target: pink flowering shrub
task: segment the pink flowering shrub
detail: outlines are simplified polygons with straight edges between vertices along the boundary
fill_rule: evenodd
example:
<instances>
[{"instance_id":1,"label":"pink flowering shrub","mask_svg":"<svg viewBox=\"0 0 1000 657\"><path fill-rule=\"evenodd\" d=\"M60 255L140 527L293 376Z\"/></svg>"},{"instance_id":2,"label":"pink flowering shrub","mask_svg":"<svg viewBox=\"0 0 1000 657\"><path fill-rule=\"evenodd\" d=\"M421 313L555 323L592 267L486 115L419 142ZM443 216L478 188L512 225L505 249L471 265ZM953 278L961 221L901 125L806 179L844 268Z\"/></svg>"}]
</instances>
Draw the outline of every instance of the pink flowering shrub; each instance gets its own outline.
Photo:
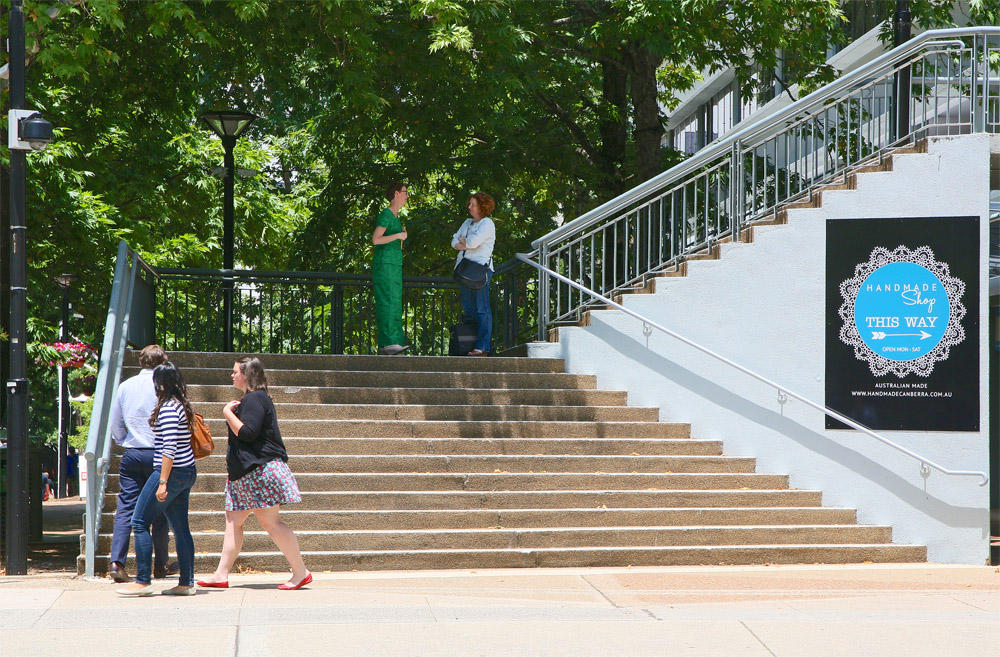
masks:
<instances>
[{"instance_id":1,"label":"pink flowering shrub","mask_svg":"<svg viewBox=\"0 0 1000 657\"><path fill-rule=\"evenodd\" d=\"M88 359L94 354L94 350L87 344L80 342L71 342L67 343L59 342L55 342L46 345L55 351L54 357L50 358L48 362L49 366L56 366L61 364L65 367L70 368L77 368L85 366Z\"/></svg>"}]
</instances>

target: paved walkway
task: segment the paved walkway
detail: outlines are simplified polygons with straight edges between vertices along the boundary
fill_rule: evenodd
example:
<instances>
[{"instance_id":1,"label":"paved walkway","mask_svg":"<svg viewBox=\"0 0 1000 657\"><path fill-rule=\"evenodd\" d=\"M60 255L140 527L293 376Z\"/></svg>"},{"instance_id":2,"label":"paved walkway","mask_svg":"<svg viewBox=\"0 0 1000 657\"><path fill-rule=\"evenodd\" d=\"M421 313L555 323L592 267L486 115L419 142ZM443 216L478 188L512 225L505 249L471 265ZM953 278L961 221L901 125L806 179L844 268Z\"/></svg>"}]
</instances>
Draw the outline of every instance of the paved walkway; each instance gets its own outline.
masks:
<instances>
[{"instance_id":1,"label":"paved walkway","mask_svg":"<svg viewBox=\"0 0 1000 657\"><path fill-rule=\"evenodd\" d=\"M201 591L196 597L125 599L115 596L111 582L48 576L0 578L0 657L55 655L127 657L207 655L213 657L295 656L300 657L545 656L895 657L995 657L1000 654L1000 568L986 567L860 565L856 566L804 566L404 572L318 573L310 589L285 593L272 588L286 577L273 574L247 574L232 578L230 590Z\"/></svg>"}]
</instances>

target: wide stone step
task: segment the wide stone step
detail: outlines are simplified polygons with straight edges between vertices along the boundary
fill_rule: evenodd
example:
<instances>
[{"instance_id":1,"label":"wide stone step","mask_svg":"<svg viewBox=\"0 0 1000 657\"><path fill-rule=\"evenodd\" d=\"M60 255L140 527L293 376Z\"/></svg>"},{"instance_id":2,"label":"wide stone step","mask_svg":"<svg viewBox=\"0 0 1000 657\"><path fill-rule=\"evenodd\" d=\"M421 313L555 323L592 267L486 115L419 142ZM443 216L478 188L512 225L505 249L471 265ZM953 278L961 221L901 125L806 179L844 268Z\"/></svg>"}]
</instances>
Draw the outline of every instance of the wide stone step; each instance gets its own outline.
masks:
<instances>
[{"instance_id":1,"label":"wide stone step","mask_svg":"<svg viewBox=\"0 0 1000 657\"><path fill-rule=\"evenodd\" d=\"M321 420L283 420L278 418L282 435L302 437L396 438L420 437L441 438L451 437L480 438L672 438L689 438L691 425L680 423L640 422L598 422L466 421L415 421ZM227 436L227 427L225 421L208 419L206 423L214 436Z\"/></svg>"},{"instance_id":2,"label":"wide stone step","mask_svg":"<svg viewBox=\"0 0 1000 657\"><path fill-rule=\"evenodd\" d=\"M622 455L643 456L666 455L722 455L722 441L685 438L496 438L306 438L282 436L292 460L299 456L341 454L376 454L385 455L404 454L477 455L496 454L519 455ZM213 456L199 463L199 469L204 464L211 468L225 467L214 464L214 458L224 458L229 438L216 436Z\"/></svg>"},{"instance_id":3,"label":"wide stone step","mask_svg":"<svg viewBox=\"0 0 1000 657\"><path fill-rule=\"evenodd\" d=\"M590 490L660 490L755 489L774 490L787 488L787 476L755 474L591 474L587 473L529 474L442 474L390 473L338 474L297 472L296 477L300 490L308 492L337 491L449 491ZM225 474L199 473L193 492L224 492L227 478ZM108 492L118 492L117 475L109 475Z\"/></svg>"},{"instance_id":4,"label":"wide stone step","mask_svg":"<svg viewBox=\"0 0 1000 657\"><path fill-rule=\"evenodd\" d=\"M169 352L169 359L180 368L219 368L230 369L236 360L247 355L259 357L267 370L318 370L367 371L443 371L469 372L473 371L508 372L559 373L565 371L563 359L512 357L479 357L396 356L392 357L372 355L286 354L250 354L219 352ZM126 367L138 368L138 351L128 351L125 357Z\"/></svg>"},{"instance_id":5,"label":"wide stone step","mask_svg":"<svg viewBox=\"0 0 1000 657\"><path fill-rule=\"evenodd\" d=\"M461 421L602 421L655 422L659 421L659 411L655 408L612 406L608 407L592 406L493 405L478 404L470 405L407 405L385 404L312 404L279 403L275 406L279 420L299 419L322 420L348 419L355 420L440 420ZM216 412L205 417L222 419L222 403Z\"/></svg>"},{"instance_id":6,"label":"wide stone step","mask_svg":"<svg viewBox=\"0 0 1000 657\"><path fill-rule=\"evenodd\" d=\"M501 528L477 529L382 531L301 531L296 533L301 551L373 551L446 550L488 550L549 548L738 545L785 544L850 544L887 543L891 541L891 529L887 527L850 525L824 525L820 526L758 526L736 527L729 526L564 528L516 529ZM244 553L267 552L276 549L270 536L265 531L244 531ZM196 552L222 552L223 531L193 533ZM99 546L102 553L111 551L111 534L100 536Z\"/></svg>"},{"instance_id":7,"label":"wide stone step","mask_svg":"<svg viewBox=\"0 0 1000 657\"><path fill-rule=\"evenodd\" d=\"M540 567L568 567L700 565L851 563L891 563L920 562L926 560L926 547L913 545L873 544L852 545L844 544L818 545L744 545L582 548L546 548L491 550L455 550L302 552L306 565L314 571L461 569ZM269 571L286 572L289 566L281 553L274 551L242 555L236 564L240 567ZM202 553L195 556L195 572L208 573L215 570L220 554ZM98 571L107 570L107 557L98 557Z\"/></svg>"},{"instance_id":8,"label":"wide stone step","mask_svg":"<svg viewBox=\"0 0 1000 657\"><path fill-rule=\"evenodd\" d=\"M285 370L271 370L267 373L269 385L280 386L360 387L453 388L478 388L593 389L596 385L596 376L559 373L454 372L403 371L399 372L373 371ZM186 384L223 385L231 380L231 368L205 368L192 367L180 369ZM124 368L123 375L127 377L137 373L139 368Z\"/></svg>"},{"instance_id":9,"label":"wide stone step","mask_svg":"<svg viewBox=\"0 0 1000 657\"><path fill-rule=\"evenodd\" d=\"M295 531L314 530L388 530L448 528L455 529L468 528L479 529L499 527L514 528L595 527L714 525L733 525L852 524L856 522L856 510L848 508L818 507L753 507L624 509L610 508L496 509L442 510L335 510L301 511L298 504L283 508L281 515L283 521ZM190 511L189 520L192 531L223 531L225 520L220 504L213 511ZM114 514L106 511L102 516L102 532L111 533ZM260 528L252 514L245 525L248 531Z\"/></svg>"},{"instance_id":10,"label":"wide stone step","mask_svg":"<svg viewBox=\"0 0 1000 657\"><path fill-rule=\"evenodd\" d=\"M439 388L406 388L397 386L380 388L324 387L315 383L305 386L269 386L269 394L276 403L310 403L362 405L381 404L482 405L625 406L627 393L623 391L564 389L507 389L498 387L473 389ZM219 385L188 385L189 398L196 404L217 402L223 404L239 397L239 393L231 385L215 382Z\"/></svg>"},{"instance_id":11,"label":"wide stone step","mask_svg":"<svg viewBox=\"0 0 1000 657\"><path fill-rule=\"evenodd\" d=\"M506 491L348 491L302 492L303 501L295 506L296 510L353 510L486 509L565 508L625 508L771 506L786 507L820 506L822 497L821 492L797 490L742 490L694 490L648 491L644 490ZM205 493L195 492L190 495L190 509L198 512L223 509L223 499L218 492ZM107 493L105 505L114 505L115 494Z\"/></svg>"},{"instance_id":12,"label":"wide stone step","mask_svg":"<svg viewBox=\"0 0 1000 657\"><path fill-rule=\"evenodd\" d=\"M604 456L569 455L553 456L495 455L468 456L464 455L332 455L315 459L322 459L323 468L315 467L312 472L339 473L422 473L443 472L467 474L476 473L546 473L556 472L591 473L653 473L732 472L753 473L755 463L754 458L717 456Z\"/></svg>"}]
</instances>

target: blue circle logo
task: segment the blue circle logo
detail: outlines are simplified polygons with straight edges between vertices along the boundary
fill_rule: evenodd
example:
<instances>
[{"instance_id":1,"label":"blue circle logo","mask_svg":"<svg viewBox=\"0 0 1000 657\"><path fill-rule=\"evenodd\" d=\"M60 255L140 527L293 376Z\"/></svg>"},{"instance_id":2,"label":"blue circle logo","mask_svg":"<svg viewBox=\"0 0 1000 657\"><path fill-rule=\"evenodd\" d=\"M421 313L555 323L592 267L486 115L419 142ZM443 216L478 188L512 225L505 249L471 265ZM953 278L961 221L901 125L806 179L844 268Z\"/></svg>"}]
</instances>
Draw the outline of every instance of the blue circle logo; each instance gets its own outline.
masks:
<instances>
[{"instance_id":1,"label":"blue circle logo","mask_svg":"<svg viewBox=\"0 0 1000 657\"><path fill-rule=\"evenodd\" d=\"M920 358L932 351L944 337L950 318L949 300L944 284L934 273L922 266L908 262L895 262L883 266L874 271L862 282L854 304L854 321L862 341L876 354L893 361L908 361Z\"/></svg>"}]
</instances>

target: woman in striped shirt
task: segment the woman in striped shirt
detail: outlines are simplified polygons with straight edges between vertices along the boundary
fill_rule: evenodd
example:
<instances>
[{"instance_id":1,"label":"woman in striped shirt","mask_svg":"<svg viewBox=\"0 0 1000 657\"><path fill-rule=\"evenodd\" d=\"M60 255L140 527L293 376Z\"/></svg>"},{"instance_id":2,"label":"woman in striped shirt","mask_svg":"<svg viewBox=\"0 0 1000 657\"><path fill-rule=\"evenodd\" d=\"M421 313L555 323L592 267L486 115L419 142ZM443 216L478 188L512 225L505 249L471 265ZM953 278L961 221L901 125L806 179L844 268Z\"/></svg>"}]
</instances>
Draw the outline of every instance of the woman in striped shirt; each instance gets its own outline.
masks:
<instances>
[{"instance_id":1,"label":"woman in striped shirt","mask_svg":"<svg viewBox=\"0 0 1000 657\"><path fill-rule=\"evenodd\" d=\"M178 370L168 361L154 369L153 381L157 396L157 404L148 420L155 434L153 471L137 500L132 521L135 543L137 573L134 583L118 590L119 595L144 596L152 594L151 577L152 542L149 528L152 520L162 512L167 518L174 535L180 571L179 585L162 592L168 595L193 595L194 546L188 523L189 494L196 479L195 461L191 445L191 423L193 412L186 396L186 387Z\"/></svg>"}]
</instances>

